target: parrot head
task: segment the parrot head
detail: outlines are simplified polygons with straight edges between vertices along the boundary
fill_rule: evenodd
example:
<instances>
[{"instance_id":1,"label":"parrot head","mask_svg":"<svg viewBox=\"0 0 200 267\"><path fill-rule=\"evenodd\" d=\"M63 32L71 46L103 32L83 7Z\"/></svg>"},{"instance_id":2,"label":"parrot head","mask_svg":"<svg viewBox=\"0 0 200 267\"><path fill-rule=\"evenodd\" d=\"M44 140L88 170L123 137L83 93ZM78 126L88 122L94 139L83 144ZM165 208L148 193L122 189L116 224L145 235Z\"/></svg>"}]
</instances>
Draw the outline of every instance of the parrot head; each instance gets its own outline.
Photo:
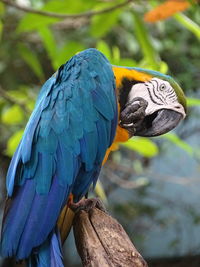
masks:
<instances>
[{"instance_id":1,"label":"parrot head","mask_svg":"<svg viewBox=\"0 0 200 267\"><path fill-rule=\"evenodd\" d=\"M157 136L166 133L174 128L186 115L186 99L182 90L172 77L153 71L137 68L129 68L112 66L115 77L120 111L120 126L128 131L129 136L143 136L148 137Z\"/></svg>"}]
</instances>

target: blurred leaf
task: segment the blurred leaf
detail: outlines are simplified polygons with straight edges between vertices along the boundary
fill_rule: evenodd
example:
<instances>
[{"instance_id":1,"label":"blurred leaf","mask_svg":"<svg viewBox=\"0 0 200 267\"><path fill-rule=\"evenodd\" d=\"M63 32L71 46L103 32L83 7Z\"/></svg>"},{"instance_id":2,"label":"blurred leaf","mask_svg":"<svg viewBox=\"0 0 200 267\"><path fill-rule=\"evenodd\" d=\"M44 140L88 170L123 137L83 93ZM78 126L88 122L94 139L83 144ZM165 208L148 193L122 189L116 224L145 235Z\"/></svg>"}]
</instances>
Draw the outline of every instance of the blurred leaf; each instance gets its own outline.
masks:
<instances>
[{"instance_id":1,"label":"blurred leaf","mask_svg":"<svg viewBox=\"0 0 200 267\"><path fill-rule=\"evenodd\" d=\"M25 32L30 31L36 30L40 28L54 23L60 21L60 19L51 17L44 16L36 14L27 14L21 19L19 24L17 28L17 33Z\"/></svg>"},{"instance_id":2,"label":"blurred leaf","mask_svg":"<svg viewBox=\"0 0 200 267\"><path fill-rule=\"evenodd\" d=\"M26 14L20 21L19 26L18 24L17 31L18 33L23 32L35 30L39 30L40 28L57 22L61 20L61 19L53 17L44 16L36 14ZM42 10L47 11L51 11L57 13L61 13L70 12L70 3L69 5L65 2L67 1L58 1L52 0L54 1L50 1L44 5L41 9Z\"/></svg>"},{"instance_id":3,"label":"blurred leaf","mask_svg":"<svg viewBox=\"0 0 200 267\"><path fill-rule=\"evenodd\" d=\"M180 14L176 14L175 13L174 18L186 28L190 31L200 40L200 26L193 21L189 18L183 14L179 13Z\"/></svg>"},{"instance_id":4,"label":"blurred leaf","mask_svg":"<svg viewBox=\"0 0 200 267\"><path fill-rule=\"evenodd\" d=\"M113 46L112 49L113 61L115 62L119 62L120 60L120 51L119 47L115 46Z\"/></svg>"},{"instance_id":5,"label":"blurred leaf","mask_svg":"<svg viewBox=\"0 0 200 267\"><path fill-rule=\"evenodd\" d=\"M77 13L84 11L93 7L95 1L91 1L75 0L77 1L71 0L63 1L51 0L53 1L48 1L41 9L41 10L54 12L55 13L64 13L68 14ZM49 17L36 14L26 14L20 21L19 26L18 24L17 31L18 33L23 32L35 30L39 30L41 26L42 27L52 24L64 19L57 18L53 17Z\"/></svg>"},{"instance_id":6,"label":"blurred leaf","mask_svg":"<svg viewBox=\"0 0 200 267\"><path fill-rule=\"evenodd\" d=\"M0 16L2 16L5 12L5 7L3 3L1 1L0 4Z\"/></svg>"},{"instance_id":7,"label":"blurred leaf","mask_svg":"<svg viewBox=\"0 0 200 267\"><path fill-rule=\"evenodd\" d=\"M187 105L188 107L193 106L200 106L200 99L195 98L191 98L187 97Z\"/></svg>"},{"instance_id":8,"label":"blurred leaf","mask_svg":"<svg viewBox=\"0 0 200 267\"><path fill-rule=\"evenodd\" d=\"M189 154L192 155L193 153L194 152L192 147L184 141L178 137L175 133L168 133L163 135L162 134L161 138L164 138L175 144L177 146L184 150Z\"/></svg>"},{"instance_id":9,"label":"blurred leaf","mask_svg":"<svg viewBox=\"0 0 200 267\"><path fill-rule=\"evenodd\" d=\"M118 61L118 65L123 66L132 67L137 66L136 60L135 62L133 59L125 58L121 58L119 62Z\"/></svg>"},{"instance_id":10,"label":"blurred leaf","mask_svg":"<svg viewBox=\"0 0 200 267\"><path fill-rule=\"evenodd\" d=\"M155 70L159 70L159 63L158 65L159 58L151 43L149 36L144 24L139 15L134 12L133 14L134 16L134 31L136 36L139 43L144 56L151 68L152 68Z\"/></svg>"},{"instance_id":11,"label":"blurred leaf","mask_svg":"<svg viewBox=\"0 0 200 267\"><path fill-rule=\"evenodd\" d=\"M98 179L95 187L95 192L106 205L107 203L107 198L102 184Z\"/></svg>"},{"instance_id":12,"label":"blurred leaf","mask_svg":"<svg viewBox=\"0 0 200 267\"><path fill-rule=\"evenodd\" d=\"M9 139L7 143L7 147L5 152L8 156L12 156L14 153L22 137L24 130L20 130L16 132L9 138Z\"/></svg>"},{"instance_id":13,"label":"blurred leaf","mask_svg":"<svg viewBox=\"0 0 200 267\"><path fill-rule=\"evenodd\" d=\"M23 59L29 66L33 71L39 79L44 80L44 74L42 68L38 59L35 53L31 50L25 45L21 43L18 46L18 48L19 52Z\"/></svg>"},{"instance_id":14,"label":"blurred leaf","mask_svg":"<svg viewBox=\"0 0 200 267\"><path fill-rule=\"evenodd\" d=\"M102 37L108 33L110 30L111 32L112 27L117 24L118 18L122 10L117 9L117 10L110 12L108 16L108 14L97 15L92 17L91 21L90 34L94 37L98 38Z\"/></svg>"},{"instance_id":15,"label":"blurred leaf","mask_svg":"<svg viewBox=\"0 0 200 267\"><path fill-rule=\"evenodd\" d=\"M158 148L156 144L149 139L148 138L140 137L135 137L131 139L129 139L126 143L120 144L125 147L126 147L131 150L133 150L137 152L143 156L148 157L153 157L157 155L158 153Z\"/></svg>"},{"instance_id":16,"label":"blurred leaf","mask_svg":"<svg viewBox=\"0 0 200 267\"><path fill-rule=\"evenodd\" d=\"M150 183L149 179L146 177L140 177L134 180L134 181L137 187L140 187L149 185Z\"/></svg>"},{"instance_id":17,"label":"blurred leaf","mask_svg":"<svg viewBox=\"0 0 200 267\"><path fill-rule=\"evenodd\" d=\"M33 100L29 100L26 104L27 109L31 111L34 109L35 105L35 101Z\"/></svg>"},{"instance_id":18,"label":"blurred leaf","mask_svg":"<svg viewBox=\"0 0 200 267\"><path fill-rule=\"evenodd\" d=\"M23 121L24 117L24 115L22 109L17 105L13 105L13 106L9 108L4 111L3 112L1 118L2 122L5 124L10 125L14 125L19 123Z\"/></svg>"},{"instance_id":19,"label":"blurred leaf","mask_svg":"<svg viewBox=\"0 0 200 267\"><path fill-rule=\"evenodd\" d=\"M81 43L73 41L69 42L65 45L57 52L56 59L56 63L54 63L56 69L66 62L69 59L77 53L80 52L85 49L84 45Z\"/></svg>"},{"instance_id":20,"label":"blurred leaf","mask_svg":"<svg viewBox=\"0 0 200 267\"><path fill-rule=\"evenodd\" d=\"M2 37L3 27L3 23L0 19L0 41Z\"/></svg>"},{"instance_id":21,"label":"blurred leaf","mask_svg":"<svg viewBox=\"0 0 200 267\"><path fill-rule=\"evenodd\" d=\"M2 15L3 15L5 11L5 7L3 3L1 1L0 4L0 17L2 17ZM1 19L0 22L0 41L2 37L3 27L3 23Z\"/></svg>"},{"instance_id":22,"label":"blurred leaf","mask_svg":"<svg viewBox=\"0 0 200 267\"><path fill-rule=\"evenodd\" d=\"M65 13L67 14L76 13L90 9L95 5L97 1L95 0L86 0L88 1L82 0L75 0L77 1L71 0L60 1L56 0L50 0L52 1L48 1L42 8L42 10L55 12L58 13Z\"/></svg>"},{"instance_id":23,"label":"blurred leaf","mask_svg":"<svg viewBox=\"0 0 200 267\"><path fill-rule=\"evenodd\" d=\"M17 98L18 100L23 101L27 100L27 93L25 92L20 91L22 90L11 90L7 91L7 94L13 98Z\"/></svg>"},{"instance_id":24,"label":"blurred leaf","mask_svg":"<svg viewBox=\"0 0 200 267\"><path fill-rule=\"evenodd\" d=\"M131 59L125 58L121 58L120 53L120 51L118 47L116 46L112 47L112 49L110 49L106 42L105 42L101 40L97 43L96 48L104 54L110 62L111 64L116 65L132 67L137 65L136 61L135 61Z\"/></svg>"},{"instance_id":25,"label":"blurred leaf","mask_svg":"<svg viewBox=\"0 0 200 267\"><path fill-rule=\"evenodd\" d=\"M40 35L43 42L45 48L51 61L52 65L54 68L55 71L57 68L56 62L57 52L56 42L52 32L49 28L44 26L45 27L40 27L40 29L38 31Z\"/></svg>"},{"instance_id":26,"label":"blurred leaf","mask_svg":"<svg viewBox=\"0 0 200 267\"><path fill-rule=\"evenodd\" d=\"M165 19L172 16L173 15L177 12L183 11L189 7L190 5L191 4L187 1L182 0L180 1L168 0L161 4L160 4L152 10L151 10L145 14L144 19L145 21L153 23L154 22Z\"/></svg>"},{"instance_id":27,"label":"blurred leaf","mask_svg":"<svg viewBox=\"0 0 200 267\"><path fill-rule=\"evenodd\" d=\"M17 99L25 105L30 112L30 114L33 109L35 104L35 100L29 97L28 96L27 87L25 87L21 86L21 87L17 89L19 90L11 90L7 91L7 94L13 98L15 99L15 98ZM29 116L29 114L25 114L28 116Z\"/></svg>"},{"instance_id":28,"label":"blurred leaf","mask_svg":"<svg viewBox=\"0 0 200 267\"><path fill-rule=\"evenodd\" d=\"M111 52L109 46L103 41L101 40L97 43L96 48L100 51L106 56L109 61L111 61Z\"/></svg>"},{"instance_id":29,"label":"blurred leaf","mask_svg":"<svg viewBox=\"0 0 200 267\"><path fill-rule=\"evenodd\" d=\"M168 66L166 62L162 61L160 61L160 67L159 71L164 74L166 74L168 71Z\"/></svg>"}]
</instances>

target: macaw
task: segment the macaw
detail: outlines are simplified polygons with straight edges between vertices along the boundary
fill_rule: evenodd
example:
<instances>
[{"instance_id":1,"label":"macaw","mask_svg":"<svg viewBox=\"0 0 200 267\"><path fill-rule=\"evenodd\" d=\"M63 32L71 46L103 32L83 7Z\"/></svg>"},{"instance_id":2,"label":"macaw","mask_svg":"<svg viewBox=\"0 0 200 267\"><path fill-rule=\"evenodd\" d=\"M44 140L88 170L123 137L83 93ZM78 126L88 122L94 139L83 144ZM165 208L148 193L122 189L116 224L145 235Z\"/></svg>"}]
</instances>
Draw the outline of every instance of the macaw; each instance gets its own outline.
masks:
<instances>
[{"instance_id":1,"label":"macaw","mask_svg":"<svg viewBox=\"0 0 200 267\"><path fill-rule=\"evenodd\" d=\"M78 202L88 191L92 184L96 183L102 166L112 150L116 149L119 142L124 142L133 136L156 136L167 132L175 127L186 115L186 101L183 91L175 81L170 77L157 72L139 68L135 68L112 66L103 54L95 49L91 48L77 54L59 68L57 72L45 82L40 92L33 112L27 124L21 141L12 159L8 170L6 183L8 196L6 202L2 227L0 251L2 257L13 257L17 260L26 259L28 266L54 266L59 267L63 266L60 233L62 229L61 224L66 221L65 210L69 201Z\"/></svg>"}]
</instances>

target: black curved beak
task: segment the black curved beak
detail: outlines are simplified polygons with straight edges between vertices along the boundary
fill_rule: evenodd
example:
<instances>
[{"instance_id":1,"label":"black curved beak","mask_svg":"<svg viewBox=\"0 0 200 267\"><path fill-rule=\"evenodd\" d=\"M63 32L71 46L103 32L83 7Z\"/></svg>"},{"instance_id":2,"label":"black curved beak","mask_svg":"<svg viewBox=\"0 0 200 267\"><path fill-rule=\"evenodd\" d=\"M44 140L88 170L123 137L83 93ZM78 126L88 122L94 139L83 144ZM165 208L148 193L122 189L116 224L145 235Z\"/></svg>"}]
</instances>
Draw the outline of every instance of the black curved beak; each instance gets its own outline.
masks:
<instances>
[{"instance_id":1,"label":"black curved beak","mask_svg":"<svg viewBox=\"0 0 200 267\"><path fill-rule=\"evenodd\" d=\"M135 129L135 136L151 137L160 135L166 133L176 127L183 117L184 116L180 113L173 110L167 109L162 109L157 111L150 115L147 115L139 126L139 127Z\"/></svg>"}]
</instances>

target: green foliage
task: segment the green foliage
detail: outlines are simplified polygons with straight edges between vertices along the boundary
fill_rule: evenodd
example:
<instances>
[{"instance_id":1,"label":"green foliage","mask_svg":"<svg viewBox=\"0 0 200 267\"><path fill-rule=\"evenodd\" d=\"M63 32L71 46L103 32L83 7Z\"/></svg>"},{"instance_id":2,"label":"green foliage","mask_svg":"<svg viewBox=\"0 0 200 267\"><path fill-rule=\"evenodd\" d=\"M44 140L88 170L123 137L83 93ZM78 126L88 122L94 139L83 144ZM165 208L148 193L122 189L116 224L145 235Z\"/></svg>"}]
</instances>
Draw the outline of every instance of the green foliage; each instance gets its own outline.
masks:
<instances>
[{"instance_id":1,"label":"green foliage","mask_svg":"<svg viewBox=\"0 0 200 267\"><path fill-rule=\"evenodd\" d=\"M4 124L9 125L14 125L18 124L22 122L24 118L24 114L21 108L17 105L14 105L9 108L8 108L2 112L1 116L1 120Z\"/></svg>"},{"instance_id":2,"label":"green foliage","mask_svg":"<svg viewBox=\"0 0 200 267\"><path fill-rule=\"evenodd\" d=\"M200 26L193 21L189 18L183 14L179 13L180 14L176 14L175 13L174 18L186 28L189 30L200 40Z\"/></svg>"},{"instance_id":3,"label":"green foliage","mask_svg":"<svg viewBox=\"0 0 200 267\"><path fill-rule=\"evenodd\" d=\"M96 47L96 48L104 54L110 62L110 63L114 65L125 66L132 67L130 66L135 66L138 64L135 61L130 58L121 58L121 54L119 48L117 46L113 46L110 50L110 48L107 43L102 40L101 40L97 42Z\"/></svg>"},{"instance_id":4,"label":"green foliage","mask_svg":"<svg viewBox=\"0 0 200 267\"><path fill-rule=\"evenodd\" d=\"M3 15L5 11L5 8L3 3L1 1L0 3L0 41L1 41L3 29L3 25L4 25L2 20L1 19L1 18Z\"/></svg>"},{"instance_id":5,"label":"green foliage","mask_svg":"<svg viewBox=\"0 0 200 267\"><path fill-rule=\"evenodd\" d=\"M17 29L17 33L28 32L35 30L39 30L40 28L54 23L60 21L60 19L51 17L46 17L41 15L33 14L29 14L25 16L22 18L19 24Z\"/></svg>"},{"instance_id":6,"label":"green foliage","mask_svg":"<svg viewBox=\"0 0 200 267\"><path fill-rule=\"evenodd\" d=\"M122 144L122 146L127 147L127 148L135 151L142 155L142 156L147 157L153 157L157 155L159 151L157 145L149 139L148 138L140 137L135 137L133 138L128 140L126 143Z\"/></svg>"},{"instance_id":7,"label":"green foliage","mask_svg":"<svg viewBox=\"0 0 200 267\"><path fill-rule=\"evenodd\" d=\"M8 156L12 156L16 149L21 139L23 134L23 130L20 130L16 132L9 138L7 145L6 151L5 152Z\"/></svg>"},{"instance_id":8,"label":"green foliage","mask_svg":"<svg viewBox=\"0 0 200 267\"><path fill-rule=\"evenodd\" d=\"M5 12L5 7L3 3L1 1L0 4L0 16L2 16Z\"/></svg>"},{"instance_id":9,"label":"green foliage","mask_svg":"<svg viewBox=\"0 0 200 267\"><path fill-rule=\"evenodd\" d=\"M71 56L85 49L84 45L78 42L74 41L72 41L68 42L61 47L59 47L56 45L56 41L54 37L53 32L47 27L43 27L38 30L45 48L51 61L54 70L56 70L69 59L70 59Z\"/></svg>"},{"instance_id":10,"label":"green foliage","mask_svg":"<svg viewBox=\"0 0 200 267\"><path fill-rule=\"evenodd\" d=\"M92 37L99 38L105 36L110 30L113 26L115 26L118 20L119 14L122 12L119 10L117 10L110 13L109 16L106 14L102 14L104 15L98 16L98 15L93 17L91 21L91 24L90 33Z\"/></svg>"},{"instance_id":11,"label":"green foliage","mask_svg":"<svg viewBox=\"0 0 200 267\"><path fill-rule=\"evenodd\" d=\"M134 20L134 31L139 43L145 59L146 59L148 66L153 69L155 70L159 70L159 65L158 63L159 59L158 55L155 50L149 37L149 35L143 22L141 18L138 14L134 12L133 14Z\"/></svg>"},{"instance_id":12,"label":"green foliage","mask_svg":"<svg viewBox=\"0 0 200 267\"><path fill-rule=\"evenodd\" d=\"M0 21L0 40L1 40L3 29L3 24L1 20Z\"/></svg>"},{"instance_id":13,"label":"green foliage","mask_svg":"<svg viewBox=\"0 0 200 267\"><path fill-rule=\"evenodd\" d=\"M23 59L29 66L36 75L40 80L44 80L44 75L43 70L41 66L38 58L37 55L26 46L22 43L19 43L18 46L18 50L20 54Z\"/></svg>"},{"instance_id":14,"label":"green foliage","mask_svg":"<svg viewBox=\"0 0 200 267\"><path fill-rule=\"evenodd\" d=\"M46 50L51 61L52 65L55 70L57 69L56 59L57 53L56 54L57 50L56 41L54 37L53 32L46 26L44 26L39 28L38 32L42 40L44 47Z\"/></svg>"},{"instance_id":15,"label":"green foliage","mask_svg":"<svg viewBox=\"0 0 200 267\"><path fill-rule=\"evenodd\" d=\"M55 60L56 69L61 65L65 63L66 63L66 61L70 59L72 55L74 55L79 52L85 49L84 45L78 42L74 41L69 41L62 47L58 51L54 60Z\"/></svg>"},{"instance_id":16,"label":"green foliage","mask_svg":"<svg viewBox=\"0 0 200 267\"><path fill-rule=\"evenodd\" d=\"M97 2L95 1L90 1L92 0L87 1L81 0L75 0L77 1L71 0L63 1L51 0L53 1L49 1L45 4L43 6L41 10L53 12L60 14L59 13L63 14L64 13L70 14L82 12L91 8ZM61 20L60 18L59 18L44 16L36 14L27 14L21 19L19 24L17 30L18 33L25 32L27 32L35 30L40 30L41 27L45 27L46 26L51 25Z\"/></svg>"},{"instance_id":17,"label":"green foliage","mask_svg":"<svg viewBox=\"0 0 200 267\"><path fill-rule=\"evenodd\" d=\"M189 107L196 106L200 106L200 99L194 98L189 98L188 96L187 101L187 106Z\"/></svg>"},{"instance_id":18,"label":"green foliage","mask_svg":"<svg viewBox=\"0 0 200 267\"><path fill-rule=\"evenodd\" d=\"M100 51L106 56L109 61L113 60L112 59L111 52L109 47L106 42L105 42L102 40L101 40L97 42L96 47L99 51Z\"/></svg>"}]
</instances>

